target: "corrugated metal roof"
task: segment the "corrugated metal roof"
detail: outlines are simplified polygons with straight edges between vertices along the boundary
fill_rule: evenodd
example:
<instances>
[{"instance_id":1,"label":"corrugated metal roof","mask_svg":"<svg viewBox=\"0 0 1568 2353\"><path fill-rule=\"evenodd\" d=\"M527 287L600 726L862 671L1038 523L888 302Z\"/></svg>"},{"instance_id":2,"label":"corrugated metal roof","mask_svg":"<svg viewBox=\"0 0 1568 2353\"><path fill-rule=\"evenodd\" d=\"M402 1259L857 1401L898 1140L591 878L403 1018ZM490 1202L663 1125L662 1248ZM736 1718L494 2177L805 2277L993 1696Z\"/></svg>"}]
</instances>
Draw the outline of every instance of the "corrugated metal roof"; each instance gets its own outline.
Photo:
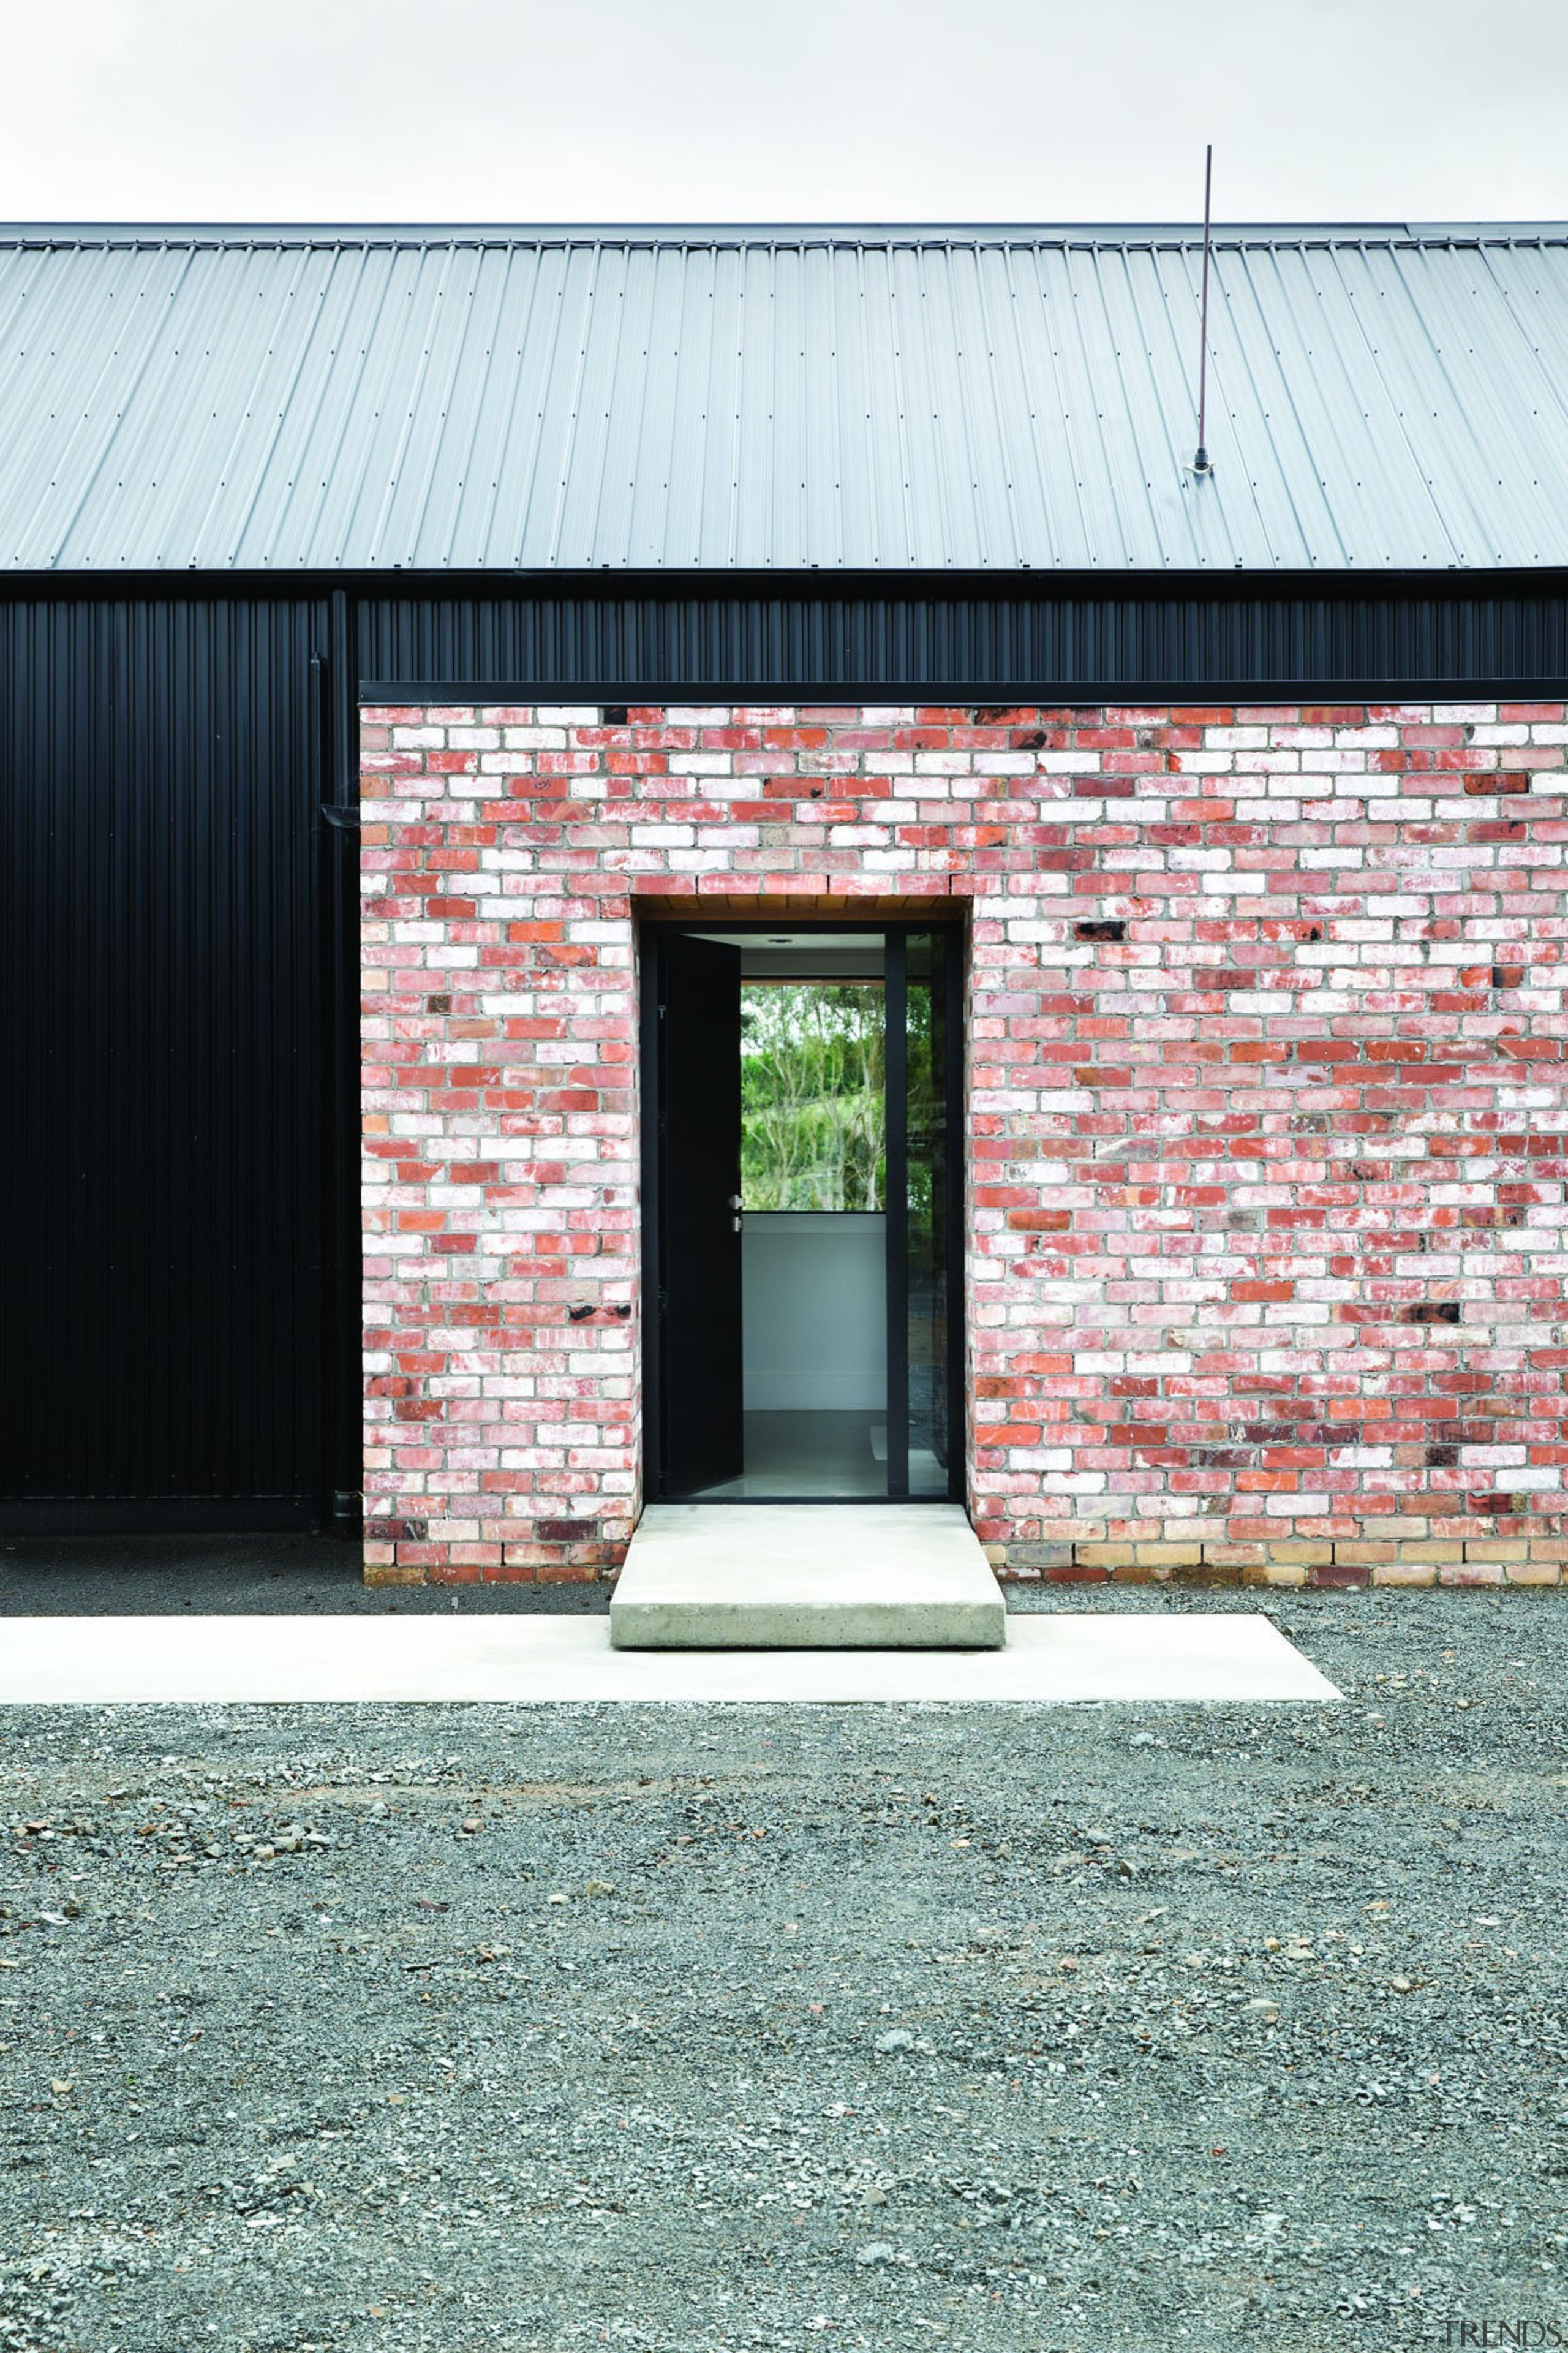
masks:
<instances>
[{"instance_id":1,"label":"corrugated metal roof","mask_svg":"<svg viewBox=\"0 0 1568 2353\"><path fill-rule=\"evenodd\" d=\"M1192 228L0 229L0 568L24 572L571 571L1372 571L1563 565L1568 554L1568 226L1381 226L1219 230L1213 252L1207 480L1193 479L1201 235Z\"/></svg>"}]
</instances>

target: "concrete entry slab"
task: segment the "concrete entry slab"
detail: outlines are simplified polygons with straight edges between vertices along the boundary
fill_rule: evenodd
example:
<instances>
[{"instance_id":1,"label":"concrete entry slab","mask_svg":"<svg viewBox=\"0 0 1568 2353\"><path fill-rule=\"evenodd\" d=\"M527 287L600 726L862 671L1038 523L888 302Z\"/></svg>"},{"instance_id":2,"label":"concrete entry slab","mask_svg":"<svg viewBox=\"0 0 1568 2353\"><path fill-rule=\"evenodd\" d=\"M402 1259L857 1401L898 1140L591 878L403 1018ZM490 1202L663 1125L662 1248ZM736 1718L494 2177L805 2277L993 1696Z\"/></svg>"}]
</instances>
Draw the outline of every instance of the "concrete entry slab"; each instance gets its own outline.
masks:
<instances>
[{"instance_id":1,"label":"concrete entry slab","mask_svg":"<svg viewBox=\"0 0 1568 2353\"><path fill-rule=\"evenodd\" d=\"M1205 1704L1338 1701L1340 1694L1259 1611L1184 1612L1158 1605L1139 1613L1038 1611L1012 1618L1006 1648L985 1651L877 1650L614 1651L605 1617L468 1615L325 1619L289 1615L41 1617L7 1619L0 1646L0 1706L472 1704L552 1706L605 1703L677 1705L802 1704L1101 1705L1184 1703Z\"/></svg>"},{"instance_id":2,"label":"concrete entry slab","mask_svg":"<svg viewBox=\"0 0 1568 2353\"><path fill-rule=\"evenodd\" d=\"M816 1505L650 1505L635 1533L610 1608L612 1645L622 1650L1001 1649L1006 1642L1006 1612L999 1588L964 1513L957 1504Z\"/></svg>"}]
</instances>

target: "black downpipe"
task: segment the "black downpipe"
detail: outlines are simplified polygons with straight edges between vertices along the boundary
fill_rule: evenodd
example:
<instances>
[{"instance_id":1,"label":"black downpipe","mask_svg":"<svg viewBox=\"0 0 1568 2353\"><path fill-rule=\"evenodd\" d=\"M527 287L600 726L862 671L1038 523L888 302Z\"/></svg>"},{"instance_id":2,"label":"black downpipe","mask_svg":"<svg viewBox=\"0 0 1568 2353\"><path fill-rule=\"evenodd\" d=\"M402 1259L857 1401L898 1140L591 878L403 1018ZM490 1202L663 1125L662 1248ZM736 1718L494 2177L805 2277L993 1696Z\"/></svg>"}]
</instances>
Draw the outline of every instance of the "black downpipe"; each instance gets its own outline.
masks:
<instances>
[{"instance_id":1,"label":"black downpipe","mask_svg":"<svg viewBox=\"0 0 1568 2353\"><path fill-rule=\"evenodd\" d=\"M320 1506L323 1521L346 1536L359 1525L363 1510L362 1317L359 1155L359 957L357 705L348 595L334 589L328 598L328 651L311 659L311 743L321 768L318 793L323 994L327 1037L323 1063L323 1229L325 1258L321 1299L326 1429Z\"/></svg>"}]
</instances>

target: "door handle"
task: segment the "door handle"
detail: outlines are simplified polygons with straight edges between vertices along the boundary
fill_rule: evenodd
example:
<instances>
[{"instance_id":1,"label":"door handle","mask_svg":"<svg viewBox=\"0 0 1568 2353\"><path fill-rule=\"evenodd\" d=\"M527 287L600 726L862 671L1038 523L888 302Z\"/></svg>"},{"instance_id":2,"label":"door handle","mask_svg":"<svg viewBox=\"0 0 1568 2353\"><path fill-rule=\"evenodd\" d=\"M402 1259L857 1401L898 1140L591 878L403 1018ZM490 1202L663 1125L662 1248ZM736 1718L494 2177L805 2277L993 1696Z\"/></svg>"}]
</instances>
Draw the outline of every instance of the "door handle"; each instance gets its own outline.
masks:
<instances>
[{"instance_id":1,"label":"door handle","mask_svg":"<svg viewBox=\"0 0 1568 2353\"><path fill-rule=\"evenodd\" d=\"M731 1212L731 1232L739 1235L742 1229L743 1198L740 1193L732 1193L729 1198L728 1205Z\"/></svg>"}]
</instances>

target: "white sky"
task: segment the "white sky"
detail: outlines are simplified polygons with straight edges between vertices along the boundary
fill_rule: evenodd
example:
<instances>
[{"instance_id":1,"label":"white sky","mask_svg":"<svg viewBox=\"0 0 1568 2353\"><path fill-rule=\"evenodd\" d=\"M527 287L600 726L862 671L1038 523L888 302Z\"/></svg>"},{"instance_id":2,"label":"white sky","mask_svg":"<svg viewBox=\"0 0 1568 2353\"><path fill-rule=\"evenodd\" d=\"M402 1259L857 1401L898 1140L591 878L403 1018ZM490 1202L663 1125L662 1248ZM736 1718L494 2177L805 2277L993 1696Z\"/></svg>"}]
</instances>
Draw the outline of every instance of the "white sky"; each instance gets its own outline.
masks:
<instances>
[{"instance_id":1,"label":"white sky","mask_svg":"<svg viewBox=\"0 0 1568 2353\"><path fill-rule=\"evenodd\" d=\"M0 218L449 221L1190 220L1201 211L1203 142L1215 141L1215 217L1222 220L1568 216L1568 0L12 0L5 41Z\"/></svg>"}]
</instances>

